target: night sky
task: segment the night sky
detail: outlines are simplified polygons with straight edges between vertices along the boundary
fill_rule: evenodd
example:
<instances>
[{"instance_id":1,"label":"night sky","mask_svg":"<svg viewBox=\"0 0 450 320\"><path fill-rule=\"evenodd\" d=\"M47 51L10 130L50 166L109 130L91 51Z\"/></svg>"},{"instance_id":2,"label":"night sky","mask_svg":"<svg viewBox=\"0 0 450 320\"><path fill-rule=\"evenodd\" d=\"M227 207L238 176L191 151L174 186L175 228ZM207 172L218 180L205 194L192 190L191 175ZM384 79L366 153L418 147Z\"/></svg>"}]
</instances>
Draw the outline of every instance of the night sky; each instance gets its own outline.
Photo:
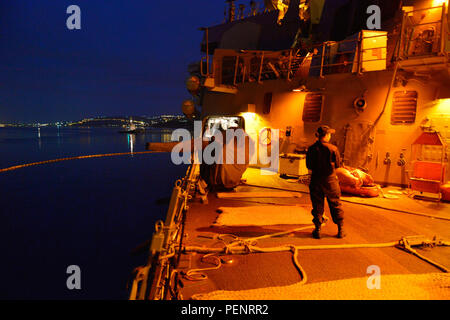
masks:
<instances>
[{"instance_id":1,"label":"night sky","mask_svg":"<svg viewBox=\"0 0 450 320\"><path fill-rule=\"evenodd\" d=\"M17 122L48 122L70 120L107 115L140 115L181 114L181 101L190 97L185 88L188 64L201 58L200 43L203 34L198 27L220 24L223 20L225 0L191 0L187 1L145 0L0 0L0 123ZM81 30L69 30L66 26L66 20L70 15L66 13L67 6L77 4L81 10Z\"/></svg>"}]
</instances>

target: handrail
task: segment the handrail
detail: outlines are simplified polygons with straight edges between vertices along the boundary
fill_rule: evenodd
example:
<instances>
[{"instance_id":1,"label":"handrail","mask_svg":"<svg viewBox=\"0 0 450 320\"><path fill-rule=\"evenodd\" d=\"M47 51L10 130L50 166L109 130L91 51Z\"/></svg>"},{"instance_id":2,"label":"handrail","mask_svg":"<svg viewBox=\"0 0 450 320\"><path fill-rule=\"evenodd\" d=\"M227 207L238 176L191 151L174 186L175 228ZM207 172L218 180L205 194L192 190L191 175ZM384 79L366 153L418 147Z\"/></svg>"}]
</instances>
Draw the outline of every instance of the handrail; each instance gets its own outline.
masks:
<instances>
[{"instance_id":1,"label":"handrail","mask_svg":"<svg viewBox=\"0 0 450 320\"><path fill-rule=\"evenodd\" d=\"M277 52L272 52L253 50L235 53L236 59L254 57L260 57L257 74L255 80L259 82L263 81L263 76L270 78L269 74L278 78L283 74L285 79L290 81L296 70L295 68L299 68L301 63L306 57L306 55L300 56L296 54L295 49L290 49ZM311 46L304 50L313 51L313 49L319 49L314 57L320 59L320 64L310 66L311 69L320 68L320 76L324 76L324 68L335 66L344 66L352 64L356 62L359 66L366 62L381 60L385 60L385 58L365 60L359 57L354 58L352 62L334 63L328 61L330 57L327 58L327 47L333 45L338 46L344 43L355 43L355 49L342 51L333 52L333 58L343 55L360 53L362 55L365 50L360 50L360 45L363 40L389 37L385 34L381 35L369 36L363 39L360 37L353 39L348 39L336 42L326 42ZM273 65L268 64L278 57L277 72L273 70ZM237 78L239 65L236 60L233 78ZM369 49L387 49L387 46L379 46ZM289 54L282 57L281 52ZM242 82L245 82L245 74L242 78ZM233 85L236 85L236 81L233 81Z\"/></svg>"},{"instance_id":2,"label":"handrail","mask_svg":"<svg viewBox=\"0 0 450 320\"><path fill-rule=\"evenodd\" d=\"M200 74L204 77L211 76L212 74L209 69L209 57L204 56L204 57L201 58L200 63ZM206 72L204 72L204 68L203 67L204 61L206 62L207 68Z\"/></svg>"},{"instance_id":3,"label":"handrail","mask_svg":"<svg viewBox=\"0 0 450 320\"><path fill-rule=\"evenodd\" d=\"M444 54L445 50L445 45L446 37L444 37L445 29L445 20L446 4L444 3L442 4L441 21L441 38L440 53L443 54Z\"/></svg>"},{"instance_id":4,"label":"handrail","mask_svg":"<svg viewBox=\"0 0 450 320\"><path fill-rule=\"evenodd\" d=\"M200 61L200 72L201 76L207 76L207 74L203 72L203 60L207 57L202 57Z\"/></svg>"},{"instance_id":5,"label":"handrail","mask_svg":"<svg viewBox=\"0 0 450 320\"><path fill-rule=\"evenodd\" d=\"M427 55L445 55L445 42L446 10L446 5L444 2L441 6L433 7L404 12L402 20L401 40L397 55L397 58L401 59L405 59ZM415 23L407 18L412 14L417 12L434 10L432 9L441 9L441 16L432 21L428 21L423 23ZM426 31L419 28L425 26L433 26L433 35L425 40L420 38L421 34L417 34L417 27L421 31ZM411 45L415 44L419 49L417 54L416 51L411 52ZM427 42L427 46L422 45ZM429 44L433 45L431 48Z\"/></svg>"},{"instance_id":6,"label":"handrail","mask_svg":"<svg viewBox=\"0 0 450 320\"><path fill-rule=\"evenodd\" d=\"M431 7L419 9L414 10L406 12L407 14L423 11L427 11L436 9L440 9L443 7L441 6L434 6L436 7ZM443 6L445 6L445 3L443 3Z\"/></svg>"},{"instance_id":7,"label":"handrail","mask_svg":"<svg viewBox=\"0 0 450 320\"><path fill-rule=\"evenodd\" d=\"M326 49L326 46L328 46L328 42L325 42L322 47L321 63L320 68L320 76L322 79L323 75L323 66Z\"/></svg>"},{"instance_id":8,"label":"handrail","mask_svg":"<svg viewBox=\"0 0 450 320\"><path fill-rule=\"evenodd\" d=\"M290 50L289 53L289 62L287 76L288 81L292 80L290 78L292 63L292 50Z\"/></svg>"},{"instance_id":9,"label":"handrail","mask_svg":"<svg viewBox=\"0 0 450 320\"><path fill-rule=\"evenodd\" d=\"M188 202L191 197L190 192L195 182L195 176L197 173L198 164L191 164L188 168L186 175L183 179L177 181L173 189L165 222L159 221L155 224L155 231L151 239L149 260L146 266L138 268L133 280L129 298L130 300L143 299L157 300L166 298L173 290L171 281L176 262L177 262L176 255L181 253L177 248L181 244L183 237L185 215L188 208Z\"/></svg>"},{"instance_id":10,"label":"handrail","mask_svg":"<svg viewBox=\"0 0 450 320\"><path fill-rule=\"evenodd\" d=\"M362 37L362 32L353 38L339 41L329 41L302 48L307 53L299 55L299 49L289 49L278 51L250 50L233 51L229 54L224 53L214 57L213 64L220 60L222 56L235 56L234 66L228 65L229 71L220 68L216 70L221 72L225 81L221 84L235 86L241 83L277 79L285 79L289 81L295 76L302 66L302 63L311 70L318 70L316 74L322 78L325 74L354 72L360 74L364 71L363 64L370 62L385 61L388 47L387 45L368 48L364 48L365 42L373 39L384 38L390 39L397 36L393 34L375 34ZM405 12L402 21L402 26L399 39L396 43L396 49L393 56L394 61L431 54L435 55L446 54L445 50L446 18L446 7L445 3L441 6L433 7ZM414 24L407 19L408 14L420 11L425 11L431 9L442 10L441 18L435 21ZM424 34L423 38L418 38L414 28L428 25L436 25L434 34ZM384 57L373 59L367 59L365 50L378 50L382 50ZM204 72L205 56L201 61L203 76L212 76L208 72ZM352 67L348 68L330 69L338 66ZM410 53L413 44L417 49ZM310 55L311 64L305 59ZM261 61L253 62L256 57Z\"/></svg>"},{"instance_id":11,"label":"handrail","mask_svg":"<svg viewBox=\"0 0 450 320\"><path fill-rule=\"evenodd\" d=\"M261 82L261 75L263 66L264 58L264 51L261 56L261 61L259 71L258 82Z\"/></svg>"}]
</instances>

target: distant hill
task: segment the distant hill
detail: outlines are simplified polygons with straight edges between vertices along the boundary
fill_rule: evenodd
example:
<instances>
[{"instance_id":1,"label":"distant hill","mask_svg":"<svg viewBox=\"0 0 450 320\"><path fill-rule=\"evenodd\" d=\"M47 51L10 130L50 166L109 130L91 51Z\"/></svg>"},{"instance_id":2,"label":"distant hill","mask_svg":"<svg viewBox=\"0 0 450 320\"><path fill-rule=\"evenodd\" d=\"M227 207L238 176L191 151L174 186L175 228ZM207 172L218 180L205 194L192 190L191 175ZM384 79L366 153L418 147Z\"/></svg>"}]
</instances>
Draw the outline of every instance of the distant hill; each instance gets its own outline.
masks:
<instances>
[{"instance_id":1,"label":"distant hill","mask_svg":"<svg viewBox=\"0 0 450 320\"><path fill-rule=\"evenodd\" d=\"M131 119L135 125L143 127L154 128L189 128L193 127L193 120L188 120L185 116L177 115L163 115L159 116L152 117L134 116L115 116L91 118L85 119L67 124L73 127L123 127L129 124Z\"/></svg>"}]
</instances>

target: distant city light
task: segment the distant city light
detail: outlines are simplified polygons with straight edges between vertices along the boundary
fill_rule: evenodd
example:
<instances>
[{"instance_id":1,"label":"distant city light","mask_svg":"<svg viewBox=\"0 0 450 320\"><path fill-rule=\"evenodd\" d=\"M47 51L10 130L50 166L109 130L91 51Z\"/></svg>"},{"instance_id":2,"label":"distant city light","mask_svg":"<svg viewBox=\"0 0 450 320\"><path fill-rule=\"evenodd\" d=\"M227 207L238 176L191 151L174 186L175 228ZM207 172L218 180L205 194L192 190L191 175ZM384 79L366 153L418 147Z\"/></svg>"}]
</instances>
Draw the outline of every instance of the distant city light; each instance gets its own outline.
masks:
<instances>
[{"instance_id":1,"label":"distant city light","mask_svg":"<svg viewBox=\"0 0 450 320\"><path fill-rule=\"evenodd\" d=\"M64 127L83 126L88 127L92 126L115 127L121 127L130 121L130 116L117 116L113 117L103 116L99 116L94 118L92 117L74 121L66 121L58 120L60 121L42 123L38 122L30 123L17 122L7 123L0 123L0 127ZM189 122L184 115L166 115L150 116L133 116L132 122L143 127L152 126L162 126L165 124L169 124L173 123L172 126L178 124Z\"/></svg>"}]
</instances>

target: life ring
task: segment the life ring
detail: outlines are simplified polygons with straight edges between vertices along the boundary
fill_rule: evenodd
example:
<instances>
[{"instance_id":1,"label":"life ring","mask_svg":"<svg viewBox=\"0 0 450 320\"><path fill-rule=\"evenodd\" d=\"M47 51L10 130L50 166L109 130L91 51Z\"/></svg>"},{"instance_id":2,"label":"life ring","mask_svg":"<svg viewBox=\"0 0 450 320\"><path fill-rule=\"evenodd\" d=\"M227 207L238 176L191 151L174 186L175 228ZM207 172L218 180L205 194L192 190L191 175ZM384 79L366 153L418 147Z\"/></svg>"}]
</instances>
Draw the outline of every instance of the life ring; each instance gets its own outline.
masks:
<instances>
[{"instance_id":1,"label":"life ring","mask_svg":"<svg viewBox=\"0 0 450 320\"><path fill-rule=\"evenodd\" d=\"M259 137L259 141L260 145L266 146L270 146L272 137L271 128L267 127L264 127L260 132Z\"/></svg>"},{"instance_id":2,"label":"life ring","mask_svg":"<svg viewBox=\"0 0 450 320\"><path fill-rule=\"evenodd\" d=\"M377 186L359 187L355 187L347 185L340 185L340 188L343 193L346 193L363 197L378 197L379 193L380 192L378 187Z\"/></svg>"}]
</instances>

